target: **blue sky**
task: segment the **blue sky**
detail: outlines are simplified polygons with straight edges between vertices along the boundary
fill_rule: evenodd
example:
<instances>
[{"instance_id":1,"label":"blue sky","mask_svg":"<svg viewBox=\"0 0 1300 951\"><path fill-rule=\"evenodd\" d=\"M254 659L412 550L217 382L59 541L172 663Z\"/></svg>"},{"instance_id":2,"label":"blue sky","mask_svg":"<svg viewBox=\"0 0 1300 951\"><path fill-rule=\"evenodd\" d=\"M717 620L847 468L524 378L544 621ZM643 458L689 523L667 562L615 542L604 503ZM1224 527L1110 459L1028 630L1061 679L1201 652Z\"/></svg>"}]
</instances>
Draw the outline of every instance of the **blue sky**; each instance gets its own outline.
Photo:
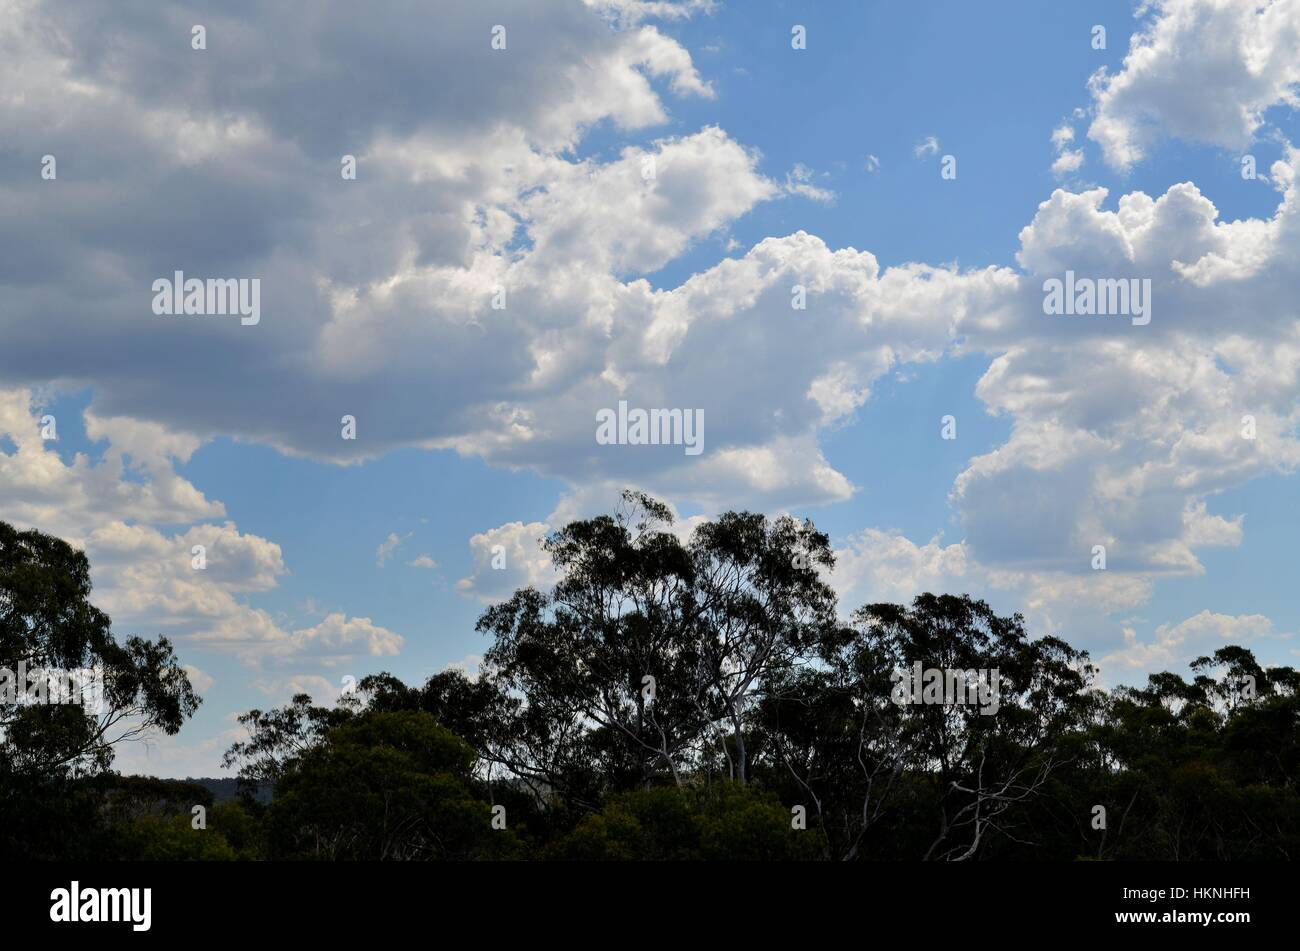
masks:
<instances>
[{"instance_id":1,"label":"blue sky","mask_svg":"<svg viewBox=\"0 0 1300 951\"><path fill-rule=\"evenodd\" d=\"M609 510L623 485L648 489L688 520L735 507L808 515L833 537L843 609L937 589L972 593L1092 652L1109 684L1132 683L1229 642L1248 644L1265 662L1295 664L1300 612L1290 597L1300 457L1294 150L1300 3L962 3L639 3L632 0L381 6L375 15L292 4L271 15L250 4L182 4L169 14L50 0L3 27L0 79L25 85L29 96L0 104L0 200L12 211L1 309L0 518L58 533L88 550L99 599L122 632L172 636L206 701L183 732L122 753L120 768L164 775L215 775L239 711L282 703L299 688L328 703L342 678L387 669L412 683L455 663L472 673L486 643L472 628L486 602L550 575L535 538L567 519ZM1070 267L1099 276L1151 276L1156 288L1151 326L1045 317L1040 282ZM178 267L193 275L261 278L262 323L250 328L229 317L163 318L148 312L148 284ZM705 410L706 451L595 444L592 410L617 401ZM200 575L187 564L193 542L208 544L213 566ZM339 439L340 414L357 415L359 439ZM337 174L342 154L359 156L356 183ZM57 417L58 441L35 436L44 413ZM808 310L789 308L793 283L808 284ZM208 49L190 48L191 23L207 23ZM1107 571L1089 566L1094 542L1108 546ZM507 547L509 570L490 568L491 545ZM43 154L58 156L57 180L39 178ZM1241 155L1255 155L1261 178L1242 178ZM1260 421L1256 440L1239 436L1244 413ZM509 31L505 51L488 45L496 23ZM939 438L944 415L956 417L957 439ZM793 25L806 27L807 49L791 49ZM646 156L658 159L655 180L636 174ZM505 311L488 304L496 287L509 290Z\"/></svg>"}]
</instances>

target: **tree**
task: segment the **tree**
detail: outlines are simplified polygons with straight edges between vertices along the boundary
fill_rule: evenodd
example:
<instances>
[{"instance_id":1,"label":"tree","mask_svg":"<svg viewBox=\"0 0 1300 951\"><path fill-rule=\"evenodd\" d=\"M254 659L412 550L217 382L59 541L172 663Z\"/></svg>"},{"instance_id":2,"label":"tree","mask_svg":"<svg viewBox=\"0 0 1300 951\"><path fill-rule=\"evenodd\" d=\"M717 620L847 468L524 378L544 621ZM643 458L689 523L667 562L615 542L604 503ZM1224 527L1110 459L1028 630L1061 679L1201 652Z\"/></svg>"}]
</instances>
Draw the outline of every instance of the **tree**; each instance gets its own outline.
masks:
<instances>
[{"instance_id":1,"label":"tree","mask_svg":"<svg viewBox=\"0 0 1300 951\"><path fill-rule=\"evenodd\" d=\"M689 546L696 582L693 595L692 634L701 657L699 707L712 723L720 717L731 727L730 744L721 744L730 777L745 784L750 774L750 753L746 741L750 709L759 704L769 679L788 671L838 630L835 593L819 576L817 566L830 570L834 563L827 535L817 532L810 522L783 517L772 520L759 514L730 512L697 527Z\"/></svg>"},{"instance_id":2,"label":"tree","mask_svg":"<svg viewBox=\"0 0 1300 951\"><path fill-rule=\"evenodd\" d=\"M550 849L547 857L586 861L768 861L817 859L821 853L812 833L792 827L791 814L773 795L729 780L710 785L680 789L673 787L631 791L613 796L600 812L588 816Z\"/></svg>"},{"instance_id":3,"label":"tree","mask_svg":"<svg viewBox=\"0 0 1300 951\"><path fill-rule=\"evenodd\" d=\"M512 856L518 845L509 830L494 829L492 805L479 795L473 775L474 750L422 712L368 712L324 732L320 742L284 764L267 818L272 857L338 860L438 860Z\"/></svg>"},{"instance_id":4,"label":"tree","mask_svg":"<svg viewBox=\"0 0 1300 951\"><path fill-rule=\"evenodd\" d=\"M921 595L910 608L886 604L867 605L854 614L855 625L821 641L820 663L814 668L790 674L770 687L763 719L776 760L793 781L789 794L810 801L821 821L829 852L837 858L858 858L868 833L904 799L930 816L933 831L919 858L963 860L975 857L994 834L1012 837L1023 805L1043 794L1049 777L1066 764L1069 736L1081 726L1093 702L1088 692L1094 674L1085 654L1053 636L1029 641L1020 616L998 617L985 603L965 597ZM899 675L917 666L965 680L966 672L983 673L993 693L986 704L960 702L954 689L934 702L917 703L899 695Z\"/></svg>"},{"instance_id":5,"label":"tree","mask_svg":"<svg viewBox=\"0 0 1300 951\"><path fill-rule=\"evenodd\" d=\"M826 857L848 860L860 857L868 834L887 818L898 815L896 794L909 761L903 742L903 712L890 701L890 667L886 656L868 648L858 631L846 626L820 643L814 663L790 667L770 677L757 716L757 738L763 750L756 775L768 786L779 791L783 801L804 805L809 814L810 830L821 836ZM877 851L887 847L884 842L875 841Z\"/></svg>"},{"instance_id":6,"label":"tree","mask_svg":"<svg viewBox=\"0 0 1300 951\"><path fill-rule=\"evenodd\" d=\"M1091 801L1115 805L1119 820L1095 846L1099 857L1117 859L1203 860L1295 858L1300 852L1300 702L1294 668L1263 669L1248 649L1230 644L1191 663L1194 677L1190 683L1171 671L1150 674L1146 687L1119 687L1106 702L1105 716L1091 731L1102 765L1086 778ZM1242 691L1247 676L1256 678L1256 691Z\"/></svg>"},{"instance_id":7,"label":"tree","mask_svg":"<svg viewBox=\"0 0 1300 951\"><path fill-rule=\"evenodd\" d=\"M60 539L35 531L20 531L0 521L0 663L6 666L0 677L0 777L47 781L100 773L110 768L114 746L155 729L174 735L200 704L166 637L152 642L133 636L118 644L111 633L109 617L89 603L91 587L87 557ZM78 702L66 680L74 672L83 672L90 702ZM32 702L28 688L37 682L50 702ZM17 683L20 664L28 673L27 683ZM61 702L53 703L62 688Z\"/></svg>"},{"instance_id":8,"label":"tree","mask_svg":"<svg viewBox=\"0 0 1300 951\"><path fill-rule=\"evenodd\" d=\"M640 493L625 492L619 513L571 523L548 537L544 547L563 576L550 593L524 589L484 613L477 627L496 638L485 656L494 678L515 704L507 742L490 754L513 771L593 804L606 792L635 782L647 787L660 776L682 787L686 771L723 764L728 776L743 784L749 778L748 719L768 675L789 665L835 625L833 594L816 570L832 563L828 539L806 522L735 512L698 526L687 544L670 531L672 516L666 506Z\"/></svg>"},{"instance_id":9,"label":"tree","mask_svg":"<svg viewBox=\"0 0 1300 951\"><path fill-rule=\"evenodd\" d=\"M386 673L367 677L332 710L297 696L289 707L241 717L251 735L228 756L245 778L280 783L265 824L272 857L477 858L528 853L546 858L655 859L1164 859L1289 858L1300 854L1300 675L1293 668L1263 668L1245 648L1229 645L1192 662L1192 680L1168 671L1151 674L1145 687L1099 690L1088 655L1054 636L1031 638L1020 615L1002 616L970 596L921 594L909 605L869 604L842 621L823 574L834 567L828 540L807 521L733 512L699 523L685 540L662 503L630 491L614 514L570 522L544 540L561 580L548 592L526 587L483 613L477 628L493 638L478 678L447 670L415 688ZM234 849L258 849L262 826L250 815L222 832ZM506 806L510 831L488 830L486 809ZM159 852L188 846L159 833L151 841Z\"/></svg>"},{"instance_id":10,"label":"tree","mask_svg":"<svg viewBox=\"0 0 1300 951\"><path fill-rule=\"evenodd\" d=\"M223 756L223 766L227 768L238 767L240 780L247 788L276 783L291 761L318 746L330 729L348 721L354 713L355 704L344 703L334 708L313 706L309 694L295 694L287 706L267 711L255 709L239 716L238 721L249 733L248 740L234 742Z\"/></svg>"},{"instance_id":11,"label":"tree","mask_svg":"<svg viewBox=\"0 0 1300 951\"><path fill-rule=\"evenodd\" d=\"M570 523L547 539L544 546L563 577L546 595L528 587L485 612L476 626L496 638L484 657L490 676L514 702L505 712L509 722L488 755L525 779L595 805L608 789L648 783L660 772L677 782L703 727L695 687L702 662L692 629L694 572L689 555L674 534L664 530L672 521L666 507L642 495L624 493L626 508L615 515Z\"/></svg>"},{"instance_id":12,"label":"tree","mask_svg":"<svg viewBox=\"0 0 1300 951\"><path fill-rule=\"evenodd\" d=\"M87 556L61 540L34 530L22 531L0 521L0 817L0 855L51 858L67 855L92 831L97 816L94 790L80 788L78 781L108 773L116 746L156 729L173 735L200 704L166 637L152 642L133 636L120 643L112 636L110 618L89 602L91 587Z\"/></svg>"}]
</instances>

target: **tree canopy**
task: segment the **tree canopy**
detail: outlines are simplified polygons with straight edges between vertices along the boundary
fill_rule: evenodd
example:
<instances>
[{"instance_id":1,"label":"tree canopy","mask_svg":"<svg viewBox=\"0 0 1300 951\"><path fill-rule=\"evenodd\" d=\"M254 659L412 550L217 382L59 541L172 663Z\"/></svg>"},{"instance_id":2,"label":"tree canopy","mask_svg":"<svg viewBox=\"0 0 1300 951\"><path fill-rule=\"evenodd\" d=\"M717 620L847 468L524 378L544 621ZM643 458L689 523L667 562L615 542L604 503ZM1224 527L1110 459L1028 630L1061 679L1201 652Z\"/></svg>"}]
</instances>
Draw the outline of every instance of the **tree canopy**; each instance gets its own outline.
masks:
<instances>
[{"instance_id":1,"label":"tree canopy","mask_svg":"<svg viewBox=\"0 0 1300 951\"><path fill-rule=\"evenodd\" d=\"M369 675L332 707L299 693L285 707L240 716L247 735L225 754L246 789L238 800L217 803L203 786L112 774L112 746L142 727L175 732L198 704L167 641L114 640L107 617L90 605L86 558L57 539L0 525L0 646L31 664L102 667L108 687L102 713L67 705L6 704L0 755L0 795L9 815L40 816L43 824L4 825L8 853L44 856L420 860L545 859L1103 860L1290 859L1300 848L1300 671L1261 665L1246 647L1229 644L1191 661L1188 674L1153 672L1144 685L1102 689L1088 654L966 595L919 593L910 605L867 604L845 614L828 582L835 563L828 539L808 521L732 511L680 533L663 503L629 491L616 512L570 523L543 540L560 576L549 590L525 588L484 611L476 627L489 641L477 676L447 669L414 686L386 672Z\"/></svg>"},{"instance_id":2,"label":"tree canopy","mask_svg":"<svg viewBox=\"0 0 1300 951\"><path fill-rule=\"evenodd\" d=\"M80 801L73 783L102 776L111 769L115 747L152 730L174 735L200 704L166 637L151 641L133 635L120 642L112 635L109 617L90 603L90 570L86 555L60 539L34 530L20 531L0 521L0 817L0 840L6 853L56 854L70 824L93 808Z\"/></svg>"}]
</instances>

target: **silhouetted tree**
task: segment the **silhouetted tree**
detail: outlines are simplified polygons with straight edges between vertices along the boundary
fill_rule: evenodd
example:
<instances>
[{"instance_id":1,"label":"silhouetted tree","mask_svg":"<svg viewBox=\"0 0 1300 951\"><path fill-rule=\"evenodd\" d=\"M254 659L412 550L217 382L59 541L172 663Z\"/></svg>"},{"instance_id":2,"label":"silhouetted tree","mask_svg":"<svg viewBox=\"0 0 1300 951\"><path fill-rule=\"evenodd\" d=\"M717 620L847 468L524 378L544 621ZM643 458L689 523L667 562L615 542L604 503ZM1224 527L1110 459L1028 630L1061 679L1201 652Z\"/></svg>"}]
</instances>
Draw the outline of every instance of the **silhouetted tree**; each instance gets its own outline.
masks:
<instances>
[{"instance_id":1,"label":"silhouetted tree","mask_svg":"<svg viewBox=\"0 0 1300 951\"><path fill-rule=\"evenodd\" d=\"M77 779L103 774L112 766L114 746L154 730L174 735L200 704L166 637L151 642L135 636L116 641L107 615L90 604L90 570L86 555L59 539L34 530L22 531L0 521L0 695L0 853L56 855L59 841L70 837L69 826L88 821L89 812L73 785ZM30 678L45 679L45 699L65 702L32 702L27 683L18 683L20 664ZM76 686L89 688L91 704L74 695L66 675L72 671L94 672Z\"/></svg>"}]
</instances>

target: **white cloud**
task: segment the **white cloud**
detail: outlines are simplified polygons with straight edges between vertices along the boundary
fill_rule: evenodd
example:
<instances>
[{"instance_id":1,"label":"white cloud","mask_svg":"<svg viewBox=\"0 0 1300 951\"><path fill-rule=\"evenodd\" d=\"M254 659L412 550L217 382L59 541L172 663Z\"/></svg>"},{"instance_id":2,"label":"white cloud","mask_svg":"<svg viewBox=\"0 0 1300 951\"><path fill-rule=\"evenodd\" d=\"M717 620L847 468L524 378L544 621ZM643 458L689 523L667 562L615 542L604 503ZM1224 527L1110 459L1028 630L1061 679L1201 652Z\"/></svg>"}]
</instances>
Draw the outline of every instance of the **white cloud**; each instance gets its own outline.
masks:
<instances>
[{"instance_id":1,"label":"white cloud","mask_svg":"<svg viewBox=\"0 0 1300 951\"><path fill-rule=\"evenodd\" d=\"M839 594L841 611L846 615L861 605L876 602L909 603L920 592L967 594L987 601L1001 613L1024 613L1030 635L1055 634L1077 644L1106 643L1107 631L1118 638L1118 626L1109 616L1141 606L1152 596L1150 581L1133 575L1107 571L1081 574L1046 570L1015 571L991 567L976 560L966 542L945 545L939 537L919 545L897 531L867 529L850 537L836 553L836 567L826 578Z\"/></svg>"},{"instance_id":2,"label":"white cloud","mask_svg":"<svg viewBox=\"0 0 1300 951\"><path fill-rule=\"evenodd\" d=\"M60 154L96 154L105 175L77 189L44 189L39 212L24 185L0 188L0 202L32 227L0 252L7 319L15 329L0 354L0 379L76 380L96 388L87 432L109 443L103 461L66 464L40 443L27 395L0 399L17 451L0 454L0 495L15 518L95 546L96 580L120 616L141 624L163 623L252 660L311 650L391 653L401 638L369 621L336 615L299 631L240 599L270 587L284 570L278 547L225 523L226 512L173 470L217 433L346 462L403 446L442 447L561 479L575 490L630 483L699 506L785 508L846 500L856 488L821 452L820 435L852 418L883 375L956 352L989 355L978 397L1013 424L1005 445L970 458L951 495L967 535L958 547L878 539L907 569L860 565L864 586L890 591L952 577L1017 591L1051 621L1080 600L1132 605L1157 575L1200 571L1197 548L1240 543L1246 522L1216 506L1215 495L1262 473L1295 470L1300 382L1295 154L1288 148L1269 176L1283 197L1273 217L1227 222L1192 182L1122 196L1110 211L1105 190L1053 192L1021 234L1020 268L880 267L876 256L801 232L767 239L670 287L645 278L760 205L790 192L819 197L809 170L770 180L758 153L714 126L628 147L607 161L577 159L571 149L594 124L645 131L670 119L667 96L711 97L685 46L642 22L702 11L708 4L601 2L547 6L507 2L511 55L491 56L477 16L453 7L414 24L389 11L310 7L314 30L297 28L309 5L288 2L199 61L162 41L170 23L53 1L19 7L1 23L0 127ZM1159 2L1120 72L1094 81L1095 115L1089 133L1113 166L1128 167L1163 134L1239 149L1258 136L1263 109L1294 100L1297 0L1260 5L1210 0ZM265 320L252 334L211 322L151 320L143 279L179 257L206 273L263 275ZM1150 326L1045 318L1040 283L1068 269L1087 275L1150 277L1155 297ZM639 405L703 409L707 452L693 461L675 447L597 446L593 414L623 397ZM493 528L470 541L476 567L460 589L486 600L550 577L535 542L550 521ZM1075 173L1083 160L1070 125L1055 132L1056 175ZM322 193L344 147L359 157L359 178ZM210 573L189 570L189 542L212 541ZM1111 567L1101 579L1086 569L1092 544L1107 544ZM338 439L338 413L358 415L360 439ZM494 543L507 551L507 570L489 567ZM1239 436L1245 413L1257 418L1257 439ZM357 65L344 76L323 66L342 56ZM915 148L918 158L940 153L933 135ZM807 309L791 308L795 285L806 291ZM483 46L470 52L461 38L479 30ZM203 214L202 241L186 226Z\"/></svg>"},{"instance_id":3,"label":"white cloud","mask_svg":"<svg viewBox=\"0 0 1300 951\"><path fill-rule=\"evenodd\" d=\"M786 176L785 189L786 193L801 196L822 204L834 204L837 195L831 190L820 187L813 184L814 171L801 163L797 163Z\"/></svg>"},{"instance_id":4,"label":"white cloud","mask_svg":"<svg viewBox=\"0 0 1300 951\"><path fill-rule=\"evenodd\" d=\"M686 19L697 13L707 14L713 12L717 5L716 0L582 0L589 6L623 25L633 25L645 19L654 18L669 20Z\"/></svg>"},{"instance_id":5,"label":"white cloud","mask_svg":"<svg viewBox=\"0 0 1300 951\"><path fill-rule=\"evenodd\" d=\"M292 642L294 646L336 658L348 657L360 652L375 656L392 656L398 654L405 640L400 635L375 624L367 617L348 617L340 611L329 614L321 623L314 626L293 631Z\"/></svg>"},{"instance_id":6,"label":"white cloud","mask_svg":"<svg viewBox=\"0 0 1300 951\"><path fill-rule=\"evenodd\" d=\"M92 413L86 413L86 430L92 439L110 441L101 461L96 464L80 453L66 466L55 449L56 442L42 439L40 419L45 413L27 388L0 389L0 434L13 444L14 452L0 452L0 486L6 519L16 524L35 526L81 544L89 527L109 518L146 522L179 523L222 517L225 513L221 503L210 501L172 469L171 460L187 461L199 441L169 432L155 424L119 419L101 419ZM62 420L65 429L72 421Z\"/></svg>"},{"instance_id":7,"label":"white cloud","mask_svg":"<svg viewBox=\"0 0 1300 951\"><path fill-rule=\"evenodd\" d=\"M1051 139L1057 155L1051 167L1054 176L1061 178L1078 170L1084 164L1084 155L1081 149L1070 150L1069 146L1074 140L1075 135L1072 127L1067 124L1058 127L1053 131Z\"/></svg>"},{"instance_id":8,"label":"white cloud","mask_svg":"<svg viewBox=\"0 0 1300 951\"><path fill-rule=\"evenodd\" d=\"M391 559L400 545L412 534L400 535L395 532L390 532L385 541L380 544L376 550L376 566L382 568Z\"/></svg>"},{"instance_id":9,"label":"white cloud","mask_svg":"<svg viewBox=\"0 0 1300 951\"><path fill-rule=\"evenodd\" d=\"M939 142L935 136L931 135L926 137L923 141L917 144L914 149L914 155L919 158L931 155L937 155L940 150Z\"/></svg>"},{"instance_id":10,"label":"white cloud","mask_svg":"<svg viewBox=\"0 0 1300 951\"><path fill-rule=\"evenodd\" d=\"M1020 264L1028 271L1019 308L1006 311L1006 321L970 335L969 344L996 354L976 392L992 412L1013 417L1012 435L1005 445L972 459L952 489L973 555L990 564L1040 570L1085 570L1093 545L1106 545L1111 569L1167 574L1201 572L1195 547L1241 543L1241 517L1209 515L1206 503L1213 495L1267 472L1292 472L1299 464L1300 335L1293 321L1297 237L1295 185L1286 183L1276 216L1268 220L1220 222L1215 207L1193 185L1180 183L1155 200L1139 191L1120 198L1116 212L1103 209L1104 188L1075 195L1058 189L1021 233ZM1143 328L1107 319L1047 317L1041 311L1043 277L1061 276L1068 268L1080 275L1149 278L1152 282L1152 321ZM1242 436L1245 415L1256 418L1257 439ZM1277 163L1278 182L1291 182L1290 163Z\"/></svg>"},{"instance_id":11,"label":"white cloud","mask_svg":"<svg viewBox=\"0 0 1300 951\"><path fill-rule=\"evenodd\" d=\"M590 10L569 5L544 18L527 4L508 5L511 36L531 39L505 56L467 55L456 31L477 22L455 10L417 45L410 22L335 10L267 57L260 32L245 48L213 47L183 98L130 55L158 61L156 25L75 9L46 37L25 14L3 27L30 40L23 66L54 76L66 136L49 147L102 154L100 138L111 142L117 168L139 170L139 181L114 183L115 202L163 210L147 229L114 238L111 255L146 262L183 255L199 271L262 274L264 321L250 333L227 333L214 322L140 320L140 290L115 268L84 269L39 294L26 283L9 297L16 321L27 313L47 330L0 354L0 367L58 376L74 365L95 389L97 416L150 421L174 433L226 434L269 443L287 452L353 462L402 446L445 448L577 483L630 480L704 504L725 496L741 503L827 502L847 497L853 487L817 450L818 430L846 419L869 395L871 382L902 362L936 360L950 347L961 320L992 320L1014 278L1009 270L969 272L911 264L881 271L873 254L829 247L803 232L764 243L661 291L642 279L712 234L727 240L729 226L760 203L793 193L824 201L832 197L807 168L796 168L783 185L762 174L760 156L715 127L626 148L611 161L577 160L566 150L596 121L638 130L666 120L668 108L648 76L678 96L709 96L684 47L646 25L615 31ZM695 466L675 447L601 447L594 442L594 413L624 397L643 405L703 409L707 452ZM164 212L184 203L157 188L176 177L184 166L186 195L221 195L206 243L196 248L161 248L150 235L183 231ZM30 235L31 247L83 235L82 257L109 254L81 201L42 209L53 230ZM364 45L355 89L320 67L322 37ZM34 134L44 126L45 88L0 103L0 122ZM340 141L358 157L358 180L338 183L326 202L303 185L337 162ZM182 114L196 125L188 147L223 155L221 181L208 181L213 163L183 156L161 141ZM220 386L193 386L195 353L212 362ZM448 70L474 102L451 98L437 77ZM84 314L91 307L98 316L90 330L80 318L49 327L49 314ZM338 439L338 415L357 416L358 439ZM113 69L89 53L107 43L123 54ZM639 17L652 9L607 3L602 10ZM379 35L385 68L363 68ZM794 284L807 288L808 310L790 308ZM122 364L97 376L110 341ZM305 118L308 103L333 102L329 116ZM11 68L7 78L20 90L31 70Z\"/></svg>"},{"instance_id":12,"label":"white cloud","mask_svg":"<svg viewBox=\"0 0 1300 951\"><path fill-rule=\"evenodd\" d=\"M1010 571L993 569L976 561L965 543L943 544L939 537L918 545L897 532L869 529L850 537L848 544L836 552L837 567L826 577L840 596L841 609L846 615L860 605L879 602L908 603L920 592L967 594L989 602L996 612L1024 614L1029 636L1058 635L1075 645L1090 646L1101 683L1111 686L1140 684L1146 672L1184 668L1194 658L1225 644L1248 644L1258 640L1290 636L1276 633L1271 619L1260 615L1229 616L1205 610L1180 622L1156 625L1149 641L1141 639L1127 614L1148 603L1153 592L1149 578L1109 570L1076 574L1046 571Z\"/></svg>"},{"instance_id":13,"label":"white cloud","mask_svg":"<svg viewBox=\"0 0 1300 951\"><path fill-rule=\"evenodd\" d=\"M1107 163L1122 170L1141 160L1162 135L1238 150L1251 144L1262 123L1265 110L1277 104L1297 105L1296 87L1300 80L1300 2L1289 0L1256 3L1245 0L1151 0L1138 10L1148 18L1134 38L1120 71L1112 75L1100 70L1091 83L1096 113L1087 135L1102 146Z\"/></svg>"},{"instance_id":14,"label":"white cloud","mask_svg":"<svg viewBox=\"0 0 1300 951\"><path fill-rule=\"evenodd\" d=\"M204 671L191 664L184 664L183 668L195 693L201 696L206 695L215 684L215 679Z\"/></svg>"},{"instance_id":15,"label":"white cloud","mask_svg":"<svg viewBox=\"0 0 1300 951\"><path fill-rule=\"evenodd\" d=\"M332 615L315 628L289 632L267 612L246 604L245 596L272 590L286 571L280 546L262 537L240 532L232 520L217 524L204 520L225 515L223 505L209 500L173 469L173 461L188 461L199 442L149 422L85 413L86 429L93 439L107 441L100 463L80 454L68 465L40 434L41 408L27 389L0 390L0 435L13 444L13 452L0 452L0 508L7 522L56 535L85 550L91 567L94 603L111 616L117 633L165 634L174 639L232 651L248 662L312 651L346 655L350 646L372 654L395 654L403 639L365 619Z\"/></svg>"},{"instance_id":16,"label":"white cloud","mask_svg":"<svg viewBox=\"0 0 1300 951\"><path fill-rule=\"evenodd\" d=\"M333 679L317 674L298 673L273 679L260 678L254 682L254 686L263 694L267 696L272 705L287 705L297 694L307 694L312 700L313 705L322 706L334 705L343 694L345 682L343 677Z\"/></svg>"},{"instance_id":17,"label":"white cloud","mask_svg":"<svg viewBox=\"0 0 1300 951\"><path fill-rule=\"evenodd\" d=\"M447 671L457 671L463 674L470 680L477 680L482 671L483 659L481 655L473 654L466 656L459 660L448 663L443 669Z\"/></svg>"},{"instance_id":18,"label":"white cloud","mask_svg":"<svg viewBox=\"0 0 1300 951\"><path fill-rule=\"evenodd\" d=\"M680 254L692 240L708 234L778 193L775 185L756 172L757 155L741 147L720 130L712 126L692 135L656 141L653 149L628 147L617 160L600 167L559 162L544 189L525 196L518 209L533 239L533 252L528 258L524 274L559 266L560 262L580 261L585 269L643 273L657 269ZM810 197L822 191L797 179Z\"/></svg>"},{"instance_id":19,"label":"white cloud","mask_svg":"<svg viewBox=\"0 0 1300 951\"><path fill-rule=\"evenodd\" d=\"M58 155L96 154L105 173L80 191L47 189L38 212L25 185L0 188L5 208L33 223L23 240L0 251L7 318L41 331L12 335L0 355L0 379L72 379L96 389L96 415L147 421L202 439L220 433L272 444L291 452L345 459L467 435L493 418L502 392L538 385L568 329L582 347L621 288L602 268L652 269L779 189L754 171L754 157L715 129L656 143L659 176L644 192L619 187L640 170L638 148L604 167L609 185L568 152L595 123L636 131L670 119L662 88L679 98L712 96L683 45L648 25L613 30L600 12L576 2L544 5L504 0L493 14L509 25L510 49L493 56L488 27L465 5L437 9L327 10L296 0L261 12L255 28L239 18L214 18L208 30L239 41L212 44L202 57L171 41L171 21L55 0L18 6L0 25L0 85L13 93L0 101L0 122L16 140L39 141ZM262 279L264 322L233 335L221 320L163 322L148 312L148 275L162 275L183 259L190 274L255 273ZM522 298L504 321L488 322L491 291L521 261L512 286L559 284L558 293ZM710 4L597 4L625 21L708 11ZM357 442L338 440L337 413L326 427L319 408L342 399L362 422ZM404 391L400 402L446 405L439 414L366 412ZM345 184L337 174L342 149L358 158L358 178ZM395 324L395 334L370 343L365 315L377 309L374 325ZM463 385L489 362L501 366L501 378ZM520 255L511 237L527 228L534 254ZM335 187L327 196L315 186L324 168L332 169ZM325 65L342 59L357 67L347 78ZM161 76L189 75L185 91ZM189 225L198 215L205 223L201 240Z\"/></svg>"},{"instance_id":20,"label":"white cloud","mask_svg":"<svg viewBox=\"0 0 1300 951\"><path fill-rule=\"evenodd\" d=\"M1078 170L1084 164L1084 156L1082 150L1068 150L1060 153L1051 165L1051 172L1058 177L1062 177Z\"/></svg>"},{"instance_id":21,"label":"white cloud","mask_svg":"<svg viewBox=\"0 0 1300 951\"><path fill-rule=\"evenodd\" d=\"M1162 624L1157 627L1152 641L1142 642L1131 627L1124 630L1124 647L1101 658L1100 667L1113 680L1131 672L1171 669L1185 666L1198 655L1207 654L1226 644L1247 644L1259 639L1275 636L1271 620L1261 615L1231 616L1205 610L1176 624Z\"/></svg>"},{"instance_id":22,"label":"white cloud","mask_svg":"<svg viewBox=\"0 0 1300 951\"><path fill-rule=\"evenodd\" d=\"M197 739L193 730L170 736L162 733L151 733L145 737L116 745L113 768L124 775L141 775L168 778L202 778L222 775L215 764L219 762L222 755L233 743L247 739L247 733L242 727L232 726L214 735Z\"/></svg>"},{"instance_id":23,"label":"white cloud","mask_svg":"<svg viewBox=\"0 0 1300 951\"><path fill-rule=\"evenodd\" d=\"M634 484L609 482L601 483L592 482L565 494L544 521L529 523L514 522L477 534L470 539L470 548L475 562L474 573L458 582L457 589L463 594L490 604L508 597L518 588L529 586L545 591L559 581L560 575L541 543L548 534L574 521L605 515L624 506L621 497L624 490L641 490ZM674 521L667 528L685 545L696 528L709 517L705 513L683 518L671 502L661 499L668 507ZM493 556L503 554L504 568L492 568ZM500 545L503 552L494 552L494 547Z\"/></svg>"},{"instance_id":24,"label":"white cloud","mask_svg":"<svg viewBox=\"0 0 1300 951\"><path fill-rule=\"evenodd\" d=\"M457 582L457 589L486 603L491 603L508 597L519 588L531 586L544 590L554 584L558 577L549 555L541 548L541 542L550 530L546 523L538 522L528 523L512 522L472 536L469 543L474 562L473 573Z\"/></svg>"}]
</instances>

